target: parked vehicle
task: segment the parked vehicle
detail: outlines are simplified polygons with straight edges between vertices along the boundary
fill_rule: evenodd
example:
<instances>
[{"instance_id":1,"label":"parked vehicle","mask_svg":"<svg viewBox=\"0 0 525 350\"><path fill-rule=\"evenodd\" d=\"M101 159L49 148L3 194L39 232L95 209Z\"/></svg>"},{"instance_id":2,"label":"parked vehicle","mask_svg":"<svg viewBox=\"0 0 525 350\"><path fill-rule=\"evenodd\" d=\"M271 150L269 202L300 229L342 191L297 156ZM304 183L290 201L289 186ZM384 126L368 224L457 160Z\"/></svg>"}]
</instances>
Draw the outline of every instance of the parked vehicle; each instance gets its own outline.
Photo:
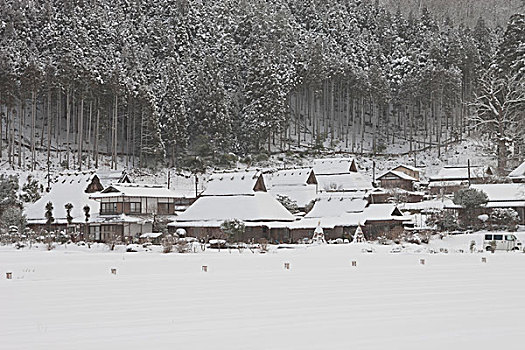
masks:
<instances>
[{"instance_id":1,"label":"parked vehicle","mask_svg":"<svg viewBox=\"0 0 525 350\"><path fill-rule=\"evenodd\" d=\"M513 250L522 250L522 242L513 234L507 234L499 233L497 234L485 234L484 237L483 245L487 251L498 250L504 250L508 251Z\"/></svg>"}]
</instances>

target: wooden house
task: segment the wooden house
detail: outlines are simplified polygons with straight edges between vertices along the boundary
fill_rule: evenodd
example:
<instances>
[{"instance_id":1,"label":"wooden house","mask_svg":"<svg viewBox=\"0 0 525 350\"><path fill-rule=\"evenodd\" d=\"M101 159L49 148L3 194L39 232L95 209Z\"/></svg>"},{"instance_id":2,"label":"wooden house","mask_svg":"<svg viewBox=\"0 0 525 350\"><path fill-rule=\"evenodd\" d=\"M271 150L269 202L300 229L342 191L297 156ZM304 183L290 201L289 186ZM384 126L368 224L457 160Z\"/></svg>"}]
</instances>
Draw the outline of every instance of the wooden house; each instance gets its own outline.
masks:
<instances>
[{"instance_id":1,"label":"wooden house","mask_svg":"<svg viewBox=\"0 0 525 350\"><path fill-rule=\"evenodd\" d=\"M484 184L472 185L471 188L487 193L488 201L484 207L487 214L492 209L498 208L509 209L514 209L518 214L520 218L519 224L525 225L525 183L514 183L510 184Z\"/></svg>"},{"instance_id":2,"label":"wooden house","mask_svg":"<svg viewBox=\"0 0 525 350\"><path fill-rule=\"evenodd\" d=\"M403 222L410 220L410 217L404 216L395 204L369 204L364 192L358 193L322 193L316 201L312 210L302 219L291 224L290 227L290 234L291 240L295 242L305 238L311 238L314 231L317 227L322 227L326 239L333 239L347 237L351 237L360 224L365 232L366 239L374 239L381 234L396 228L402 231L403 227Z\"/></svg>"},{"instance_id":3,"label":"wooden house","mask_svg":"<svg viewBox=\"0 0 525 350\"><path fill-rule=\"evenodd\" d=\"M142 233L152 232L156 223L167 222L168 218L175 215L177 209L182 210L190 206L195 200L194 192L179 191L158 185L130 184L115 184L108 187L99 193L92 195L91 198L99 202L100 207L98 216L94 217L90 225L90 235L97 241L120 240L136 240Z\"/></svg>"},{"instance_id":4,"label":"wooden house","mask_svg":"<svg viewBox=\"0 0 525 350\"><path fill-rule=\"evenodd\" d=\"M429 180L429 189L432 194L450 194L455 192L462 188L466 188L471 184L478 184L485 183L494 173L490 166L485 167L479 166L445 166L440 170L438 174L430 177Z\"/></svg>"},{"instance_id":5,"label":"wooden house","mask_svg":"<svg viewBox=\"0 0 525 350\"><path fill-rule=\"evenodd\" d=\"M391 170L401 172L419 181L421 177L421 170L418 168L412 166L400 164Z\"/></svg>"},{"instance_id":6,"label":"wooden house","mask_svg":"<svg viewBox=\"0 0 525 350\"><path fill-rule=\"evenodd\" d=\"M318 192L344 192L367 191L373 189L372 182L366 175L359 173L355 160L351 158L328 158L314 160L314 164L313 168L318 184Z\"/></svg>"},{"instance_id":7,"label":"wooden house","mask_svg":"<svg viewBox=\"0 0 525 350\"><path fill-rule=\"evenodd\" d=\"M385 189L396 188L402 189L408 191L414 191L414 184L419 180L409 175L404 172L396 170L389 170L378 177L377 179L380 183L380 186Z\"/></svg>"},{"instance_id":8,"label":"wooden house","mask_svg":"<svg viewBox=\"0 0 525 350\"><path fill-rule=\"evenodd\" d=\"M52 230L65 230L79 232L83 230L86 222L85 214L83 208L87 205L90 209L90 213L91 217L98 215L98 204L90 198L90 195L101 191L103 187L97 174L92 171L86 171L84 172L65 172L61 173L53 180L50 191L44 194L40 199L26 207L24 212L26 216L28 226L37 232L47 229L45 214L47 203L51 203L53 207L52 213L54 220L50 228ZM72 222L68 223L67 216L66 204L72 204L72 208L70 212Z\"/></svg>"},{"instance_id":9,"label":"wooden house","mask_svg":"<svg viewBox=\"0 0 525 350\"><path fill-rule=\"evenodd\" d=\"M258 171L243 171L239 172L218 173L211 176L202 195L183 213L176 217L174 222L167 224L171 233L181 228L185 229L188 235L204 239L217 238L225 238L220 226L224 221L236 219L243 222L246 229L244 235L241 239L245 241L265 238L271 241L289 241L288 224L295 221L295 217L267 191L263 175Z\"/></svg>"}]
</instances>

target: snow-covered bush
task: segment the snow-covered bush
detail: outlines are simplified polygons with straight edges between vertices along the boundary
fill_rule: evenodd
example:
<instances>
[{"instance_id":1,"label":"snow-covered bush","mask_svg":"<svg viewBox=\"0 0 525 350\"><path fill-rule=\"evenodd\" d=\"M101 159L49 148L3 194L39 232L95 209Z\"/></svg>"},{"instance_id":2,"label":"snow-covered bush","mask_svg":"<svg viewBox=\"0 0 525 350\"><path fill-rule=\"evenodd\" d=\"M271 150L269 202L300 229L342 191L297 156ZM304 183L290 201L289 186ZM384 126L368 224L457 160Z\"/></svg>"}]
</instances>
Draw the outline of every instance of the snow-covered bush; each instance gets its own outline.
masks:
<instances>
[{"instance_id":1,"label":"snow-covered bush","mask_svg":"<svg viewBox=\"0 0 525 350\"><path fill-rule=\"evenodd\" d=\"M428 226L435 227L440 231L454 231L459 229L459 225L455 216L453 212L440 210L441 211L435 211L428 216L426 221Z\"/></svg>"},{"instance_id":2,"label":"snow-covered bush","mask_svg":"<svg viewBox=\"0 0 525 350\"><path fill-rule=\"evenodd\" d=\"M37 200L41 198L41 194L43 191L43 187L32 175L28 175L26 182L22 188L22 192L20 197L24 202L29 203L33 203L37 201Z\"/></svg>"},{"instance_id":3,"label":"snow-covered bush","mask_svg":"<svg viewBox=\"0 0 525 350\"><path fill-rule=\"evenodd\" d=\"M510 208L497 208L492 210L490 214L489 221L493 229L500 230L505 230L514 231L517 229L517 225L519 221L519 215L514 209Z\"/></svg>"},{"instance_id":4,"label":"snow-covered bush","mask_svg":"<svg viewBox=\"0 0 525 350\"><path fill-rule=\"evenodd\" d=\"M298 205L296 201L294 201L287 196L283 195L277 195L277 199L290 213L294 214L298 212L299 212L299 210Z\"/></svg>"},{"instance_id":5,"label":"snow-covered bush","mask_svg":"<svg viewBox=\"0 0 525 350\"><path fill-rule=\"evenodd\" d=\"M220 227L223 233L227 236L229 241L232 242L242 240L244 239L245 228L245 224L241 221L237 219L232 219L234 220L226 220L222 223Z\"/></svg>"}]
</instances>

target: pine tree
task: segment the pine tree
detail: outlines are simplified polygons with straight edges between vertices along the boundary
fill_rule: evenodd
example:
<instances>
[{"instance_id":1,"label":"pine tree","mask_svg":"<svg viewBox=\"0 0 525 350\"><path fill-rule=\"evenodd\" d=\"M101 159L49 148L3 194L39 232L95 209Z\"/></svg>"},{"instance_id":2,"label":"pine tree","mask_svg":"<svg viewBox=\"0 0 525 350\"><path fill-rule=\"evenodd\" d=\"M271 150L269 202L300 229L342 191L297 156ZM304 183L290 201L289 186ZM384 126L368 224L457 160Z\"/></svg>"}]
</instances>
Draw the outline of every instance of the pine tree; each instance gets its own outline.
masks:
<instances>
[{"instance_id":1,"label":"pine tree","mask_svg":"<svg viewBox=\"0 0 525 350\"><path fill-rule=\"evenodd\" d=\"M45 207L45 214L47 230L49 233L51 230L51 226L52 224L55 220L53 216L53 204L50 202L48 202Z\"/></svg>"}]
</instances>

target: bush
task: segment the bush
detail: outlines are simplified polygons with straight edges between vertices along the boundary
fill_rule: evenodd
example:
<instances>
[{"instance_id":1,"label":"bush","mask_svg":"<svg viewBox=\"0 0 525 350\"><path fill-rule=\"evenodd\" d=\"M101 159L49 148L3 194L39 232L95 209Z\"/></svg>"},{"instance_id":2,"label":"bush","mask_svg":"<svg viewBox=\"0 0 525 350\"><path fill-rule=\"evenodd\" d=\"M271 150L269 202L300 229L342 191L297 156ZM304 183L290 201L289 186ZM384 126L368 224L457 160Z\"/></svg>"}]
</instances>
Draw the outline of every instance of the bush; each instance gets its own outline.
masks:
<instances>
[{"instance_id":1,"label":"bush","mask_svg":"<svg viewBox=\"0 0 525 350\"><path fill-rule=\"evenodd\" d=\"M223 233L227 236L229 241L231 242L236 241L243 240L245 231L245 225L242 221L235 219L231 220L226 220L222 223L220 227Z\"/></svg>"},{"instance_id":2,"label":"bush","mask_svg":"<svg viewBox=\"0 0 525 350\"><path fill-rule=\"evenodd\" d=\"M287 196L281 195L277 195L277 199L287 210L293 214L299 212L298 206L297 202L292 200Z\"/></svg>"},{"instance_id":3,"label":"bush","mask_svg":"<svg viewBox=\"0 0 525 350\"><path fill-rule=\"evenodd\" d=\"M438 211L432 213L427 219L427 225L431 226L435 226L439 231L454 231L459 229L459 226L455 216L452 212L448 211Z\"/></svg>"},{"instance_id":4,"label":"bush","mask_svg":"<svg viewBox=\"0 0 525 350\"><path fill-rule=\"evenodd\" d=\"M453 200L454 204L462 206L466 210L479 208L484 205L488 202L488 198L485 192L478 190L470 188L461 189L454 194Z\"/></svg>"},{"instance_id":5,"label":"bush","mask_svg":"<svg viewBox=\"0 0 525 350\"><path fill-rule=\"evenodd\" d=\"M478 219L481 210L480 209L487 203L488 199L487 195L482 191L470 188L462 189L456 192L453 199L454 204L459 205L464 209L460 211L460 216L459 216L462 227L469 228L478 229L482 227L483 223L482 221Z\"/></svg>"},{"instance_id":6,"label":"bush","mask_svg":"<svg viewBox=\"0 0 525 350\"><path fill-rule=\"evenodd\" d=\"M514 209L510 208L496 208L491 211L489 218L489 222L492 226L493 229L500 230L504 230L515 231L519 222L519 215Z\"/></svg>"}]
</instances>

